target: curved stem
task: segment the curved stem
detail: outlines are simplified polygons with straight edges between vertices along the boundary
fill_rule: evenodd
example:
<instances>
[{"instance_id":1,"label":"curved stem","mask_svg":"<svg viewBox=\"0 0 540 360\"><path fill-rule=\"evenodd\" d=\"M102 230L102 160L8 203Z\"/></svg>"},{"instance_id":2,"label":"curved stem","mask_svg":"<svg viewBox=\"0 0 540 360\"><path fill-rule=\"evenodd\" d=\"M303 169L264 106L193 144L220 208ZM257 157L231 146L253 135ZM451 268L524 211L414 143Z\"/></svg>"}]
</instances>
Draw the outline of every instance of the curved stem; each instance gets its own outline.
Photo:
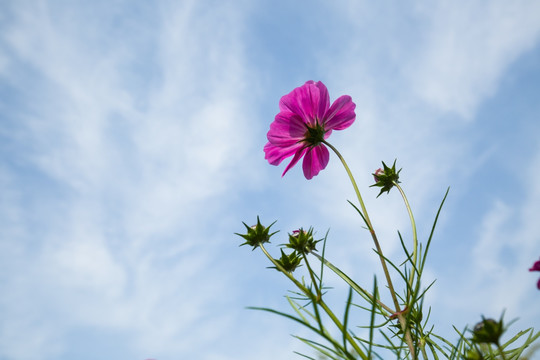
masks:
<instances>
[{"instance_id":1,"label":"curved stem","mask_svg":"<svg viewBox=\"0 0 540 360\"><path fill-rule=\"evenodd\" d=\"M364 219L372 237L378 254L380 259L390 292L393 299L394 304L396 308L396 312L400 311L399 303L396 295L386 263L385 259L374 229L372 225L368 214L354 177L351 172L344 158L335 147L328 143L329 142L324 141L324 143L331 148L338 157L342 163L349 177L355 191L362 210L363 216Z\"/></svg>"},{"instance_id":2,"label":"curved stem","mask_svg":"<svg viewBox=\"0 0 540 360\"><path fill-rule=\"evenodd\" d=\"M369 230L376 248L387 283L395 307L397 316L405 336L405 340L409 348L412 358L416 359L414 348L410 331L408 328L405 316L402 314L397 296L393 286L389 271L374 229L372 225L361 195L355 180L344 158L335 147L323 139L322 143L323 143L329 147L341 161L347 173L355 191L362 210L362 216Z\"/></svg>"},{"instance_id":3,"label":"curved stem","mask_svg":"<svg viewBox=\"0 0 540 360\"><path fill-rule=\"evenodd\" d=\"M413 268L411 271L411 277L409 283L410 289L413 289L414 278L417 271L417 263L418 241L417 232L415 220L409 203L407 198L403 190L395 180L392 184L398 189L401 194L408 212L412 228L413 238Z\"/></svg>"},{"instance_id":4,"label":"curved stem","mask_svg":"<svg viewBox=\"0 0 540 360\"><path fill-rule=\"evenodd\" d=\"M348 166L344 158L334 146L324 140L323 143L329 147L335 153L342 163L345 169L355 191L358 200L362 210L364 220L370 231L373 232L373 228L366 208L359 190L353 175Z\"/></svg>"}]
</instances>

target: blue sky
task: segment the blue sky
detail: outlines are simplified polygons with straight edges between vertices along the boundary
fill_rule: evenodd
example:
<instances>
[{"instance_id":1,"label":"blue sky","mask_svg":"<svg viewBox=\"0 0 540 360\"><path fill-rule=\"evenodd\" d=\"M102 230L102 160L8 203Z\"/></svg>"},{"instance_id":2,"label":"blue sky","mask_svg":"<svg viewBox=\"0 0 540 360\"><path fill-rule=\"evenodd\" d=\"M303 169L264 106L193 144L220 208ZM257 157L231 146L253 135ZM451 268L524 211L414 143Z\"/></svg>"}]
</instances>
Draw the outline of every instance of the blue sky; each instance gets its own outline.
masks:
<instances>
[{"instance_id":1,"label":"blue sky","mask_svg":"<svg viewBox=\"0 0 540 360\"><path fill-rule=\"evenodd\" d=\"M276 272L268 269L262 254L239 246L243 222L273 222L285 233L299 227L314 226L320 236L330 229L327 256L361 283L370 284L374 273L380 276L370 240L347 201L355 196L337 159L331 156L329 167L312 180L305 180L299 166L281 178L284 167L269 166L262 151L280 97L310 79L326 83L332 100L343 94L352 95L358 119L348 130L333 133L331 140L347 159L357 179L387 256L400 257L396 230L410 235L407 215L396 192L376 199L377 191L369 188L374 169L397 158L403 184L416 215L421 239L425 239L439 203L448 186L452 187L436 233L425 280L438 279L427 297L437 331L453 338L452 326L474 325L482 316L498 317L505 308L507 319L520 318L513 328L540 327L539 291L535 287L538 275L526 271L540 255L540 120L540 4L532 1L417 2L348 1L156 1L3 1L0 6L0 245L0 359L255 359L296 358L292 351L303 348L290 335L304 332L282 318L246 310L246 306L266 306L288 310L283 296L291 286ZM345 288L335 279L329 278L339 305Z\"/></svg>"}]
</instances>

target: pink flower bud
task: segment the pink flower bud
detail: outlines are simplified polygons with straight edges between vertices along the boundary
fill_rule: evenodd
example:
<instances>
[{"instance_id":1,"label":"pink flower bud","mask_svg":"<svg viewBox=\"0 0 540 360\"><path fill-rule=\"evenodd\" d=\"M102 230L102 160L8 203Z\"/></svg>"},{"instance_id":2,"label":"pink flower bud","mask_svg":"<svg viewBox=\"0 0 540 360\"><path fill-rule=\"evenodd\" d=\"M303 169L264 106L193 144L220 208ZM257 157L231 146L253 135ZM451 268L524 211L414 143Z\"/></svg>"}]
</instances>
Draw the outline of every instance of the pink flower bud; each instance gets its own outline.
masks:
<instances>
[{"instance_id":1,"label":"pink flower bud","mask_svg":"<svg viewBox=\"0 0 540 360\"><path fill-rule=\"evenodd\" d=\"M378 168L380 169L377 169L373 175L374 177L374 179L376 183L380 181L379 180L378 176L382 174L384 174L384 170L382 168Z\"/></svg>"}]
</instances>

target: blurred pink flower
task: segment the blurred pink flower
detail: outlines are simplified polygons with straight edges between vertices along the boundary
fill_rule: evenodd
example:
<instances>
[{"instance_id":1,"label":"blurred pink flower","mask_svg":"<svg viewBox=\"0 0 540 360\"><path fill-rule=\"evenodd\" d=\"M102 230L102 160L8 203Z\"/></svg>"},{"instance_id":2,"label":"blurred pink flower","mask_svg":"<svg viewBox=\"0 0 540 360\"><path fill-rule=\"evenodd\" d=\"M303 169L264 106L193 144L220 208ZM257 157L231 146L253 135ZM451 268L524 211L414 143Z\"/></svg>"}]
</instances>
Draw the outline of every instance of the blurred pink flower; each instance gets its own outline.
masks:
<instances>
[{"instance_id":1,"label":"blurred pink flower","mask_svg":"<svg viewBox=\"0 0 540 360\"><path fill-rule=\"evenodd\" d=\"M327 148L322 142L330 136L332 130L342 130L347 128L355 121L355 105L349 95L340 96L331 106L327 87L321 82L315 82L310 80L281 98L279 104L280 111L276 116L267 135L268 141L264 148L265 157L271 165L279 165L285 158L294 157L284 170L282 177L303 157L303 171L306 178L311 179L327 166L329 159L329 152Z\"/></svg>"},{"instance_id":2,"label":"blurred pink flower","mask_svg":"<svg viewBox=\"0 0 540 360\"><path fill-rule=\"evenodd\" d=\"M378 168L380 169L377 169L373 175L374 177L374 179L376 183L380 181L379 180L378 176L382 174L384 174L384 170L382 168Z\"/></svg>"}]
</instances>

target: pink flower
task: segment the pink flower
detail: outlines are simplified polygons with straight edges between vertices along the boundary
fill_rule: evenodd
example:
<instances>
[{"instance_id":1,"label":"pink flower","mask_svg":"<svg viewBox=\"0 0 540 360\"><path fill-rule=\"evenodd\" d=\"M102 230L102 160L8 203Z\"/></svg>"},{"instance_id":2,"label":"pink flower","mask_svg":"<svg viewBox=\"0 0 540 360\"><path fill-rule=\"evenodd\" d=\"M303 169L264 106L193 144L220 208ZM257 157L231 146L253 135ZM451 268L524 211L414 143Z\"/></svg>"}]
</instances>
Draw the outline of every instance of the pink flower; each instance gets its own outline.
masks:
<instances>
[{"instance_id":1,"label":"pink flower","mask_svg":"<svg viewBox=\"0 0 540 360\"><path fill-rule=\"evenodd\" d=\"M530 271L540 271L540 259L538 262L537 260L529 270Z\"/></svg>"},{"instance_id":2,"label":"pink flower","mask_svg":"<svg viewBox=\"0 0 540 360\"><path fill-rule=\"evenodd\" d=\"M378 168L380 169L377 169L373 175L374 177L375 182L378 183L379 181L378 175L379 177L379 175L383 175L384 174L384 170L382 168Z\"/></svg>"},{"instance_id":3,"label":"pink flower","mask_svg":"<svg viewBox=\"0 0 540 360\"><path fill-rule=\"evenodd\" d=\"M354 121L356 116L354 111L355 105L349 95L340 96L331 106L327 87L321 82L308 81L303 85L295 89L287 95L281 97L279 105L280 111L276 116L267 135L268 141L264 148L265 158L273 165L279 165L285 158L294 157L284 170L282 177L303 157L303 171L306 178L311 179L327 166L329 159L329 152L323 141L328 138L333 130L342 130L348 128Z\"/></svg>"}]
</instances>

